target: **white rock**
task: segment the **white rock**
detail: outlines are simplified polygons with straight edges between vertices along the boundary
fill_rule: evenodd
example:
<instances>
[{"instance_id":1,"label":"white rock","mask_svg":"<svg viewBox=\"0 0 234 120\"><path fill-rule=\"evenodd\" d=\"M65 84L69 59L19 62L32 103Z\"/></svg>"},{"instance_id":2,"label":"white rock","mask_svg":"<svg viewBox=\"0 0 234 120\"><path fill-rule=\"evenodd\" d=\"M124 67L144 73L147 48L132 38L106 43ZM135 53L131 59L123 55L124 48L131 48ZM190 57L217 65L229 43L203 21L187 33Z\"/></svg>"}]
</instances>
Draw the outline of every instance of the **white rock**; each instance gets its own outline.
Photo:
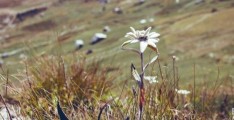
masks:
<instances>
[{"instance_id":1,"label":"white rock","mask_svg":"<svg viewBox=\"0 0 234 120\"><path fill-rule=\"evenodd\" d=\"M105 38L103 39L107 38L107 35L102 33L96 33L95 36L99 38Z\"/></svg>"},{"instance_id":2,"label":"white rock","mask_svg":"<svg viewBox=\"0 0 234 120\"><path fill-rule=\"evenodd\" d=\"M7 112L7 110L8 109L4 108L2 109L1 109L0 113L3 120L9 120L10 118Z\"/></svg>"},{"instance_id":3,"label":"white rock","mask_svg":"<svg viewBox=\"0 0 234 120\"><path fill-rule=\"evenodd\" d=\"M80 40L76 40L75 42L75 46L77 50L82 48L84 45L84 41L79 39Z\"/></svg>"},{"instance_id":4,"label":"white rock","mask_svg":"<svg viewBox=\"0 0 234 120\"><path fill-rule=\"evenodd\" d=\"M104 26L103 31L104 32L110 32L111 30L109 26Z\"/></svg>"},{"instance_id":5,"label":"white rock","mask_svg":"<svg viewBox=\"0 0 234 120\"><path fill-rule=\"evenodd\" d=\"M95 44L107 38L107 35L102 33L96 33L91 40L91 44Z\"/></svg>"},{"instance_id":6,"label":"white rock","mask_svg":"<svg viewBox=\"0 0 234 120\"><path fill-rule=\"evenodd\" d=\"M3 118L0 120L4 119L2 120L10 120L10 117L6 108L4 106L0 111L0 118ZM13 108L9 107L8 108L8 109L12 118L12 120L16 120L24 118L23 117L19 117L16 112L16 110L12 107Z\"/></svg>"},{"instance_id":7,"label":"white rock","mask_svg":"<svg viewBox=\"0 0 234 120\"><path fill-rule=\"evenodd\" d=\"M175 0L176 4L180 3L180 0Z\"/></svg>"},{"instance_id":8,"label":"white rock","mask_svg":"<svg viewBox=\"0 0 234 120\"><path fill-rule=\"evenodd\" d=\"M9 57L9 53L5 52L1 54L0 53L0 57L3 58L8 58Z\"/></svg>"},{"instance_id":9,"label":"white rock","mask_svg":"<svg viewBox=\"0 0 234 120\"><path fill-rule=\"evenodd\" d=\"M84 45L84 44L83 40L76 40L75 43L76 46L83 45Z\"/></svg>"},{"instance_id":10,"label":"white rock","mask_svg":"<svg viewBox=\"0 0 234 120\"><path fill-rule=\"evenodd\" d=\"M115 7L113 10L114 13L121 14L123 13L122 9L119 7Z\"/></svg>"},{"instance_id":11,"label":"white rock","mask_svg":"<svg viewBox=\"0 0 234 120\"><path fill-rule=\"evenodd\" d=\"M215 54L211 52L211 53L208 54L208 55L210 58L214 58L215 56Z\"/></svg>"},{"instance_id":12,"label":"white rock","mask_svg":"<svg viewBox=\"0 0 234 120\"><path fill-rule=\"evenodd\" d=\"M150 22L154 22L154 18L150 18L149 21Z\"/></svg>"},{"instance_id":13,"label":"white rock","mask_svg":"<svg viewBox=\"0 0 234 120\"><path fill-rule=\"evenodd\" d=\"M140 22L141 24L145 24L147 22L146 19L141 19Z\"/></svg>"},{"instance_id":14,"label":"white rock","mask_svg":"<svg viewBox=\"0 0 234 120\"><path fill-rule=\"evenodd\" d=\"M22 54L19 55L19 58L22 59L27 59L27 56L26 55L22 53Z\"/></svg>"}]
</instances>

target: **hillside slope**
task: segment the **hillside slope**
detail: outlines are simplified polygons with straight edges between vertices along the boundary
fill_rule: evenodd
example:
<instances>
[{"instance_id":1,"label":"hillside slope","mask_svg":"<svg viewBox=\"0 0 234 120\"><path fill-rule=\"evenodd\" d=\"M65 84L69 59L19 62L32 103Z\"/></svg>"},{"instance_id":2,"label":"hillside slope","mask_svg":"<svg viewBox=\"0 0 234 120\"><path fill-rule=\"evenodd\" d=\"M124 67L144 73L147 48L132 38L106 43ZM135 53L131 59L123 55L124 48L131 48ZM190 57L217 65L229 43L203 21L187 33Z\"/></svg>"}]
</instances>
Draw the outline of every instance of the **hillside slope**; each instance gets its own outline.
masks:
<instances>
[{"instance_id":1,"label":"hillside slope","mask_svg":"<svg viewBox=\"0 0 234 120\"><path fill-rule=\"evenodd\" d=\"M95 59L103 60L103 65L111 64L115 67L119 67L124 73L120 79L129 77L129 67L131 62L139 63L139 61L135 61L134 54L120 50L120 46L126 39L124 36L126 32L130 31L129 27L132 26L138 29L144 29L149 26L153 26L153 31L157 31L161 34L160 41L158 45L160 52L160 60L163 65L170 68L172 63L171 57L175 55L179 58L177 65L179 69L179 75L182 82L186 85L193 77L193 64L196 63L197 79L201 81L204 80L213 81L216 77L218 73L218 68L221 70L219 74L221 79L225 79L229 76L233 76L234 52L234 2L231 0L220 1L216 0L209 0L199 3L187 0L183 0L178 4L171 2L167 3L159 0L149 0L140 5L135 4L134 1L112 1L105 6L106 10L102 12L102 7L98 2L94 1L87 2L70 0L62 3L55 3L52 1L46 4L47 10L35 16L29 17L23 21L6 26L1 30L1 34L0 54L9 53L14 53L13 55L3 59L5 67L9 68L13 74L18 70L22 70L25 66L19 61L24 61L24 56L36 58L42 55L63 55L68 57L73 55L84 56L91 61ZM90 45L90 40L96 32L102 32L103 27L107 25L111 27L111 32L107 33L107 39L95 45ZM40 3L27 6L11 6L3 9L14 10L15 13L43 5L45 5ZM83 39L86 45L81 50L74 52L75 47L73 42L77 39ZM117 14L112 12L115 7L119 7L123 10L123 14ZM89 55L85 55L86 51L92 49L93 53ZM139 22L143 19L147 21L151 19L151 21L143 24ZM159 73L156 67L154 71L149 72ZM148 50L148 56L152 53Z\"/></svg>"}]
</instances>

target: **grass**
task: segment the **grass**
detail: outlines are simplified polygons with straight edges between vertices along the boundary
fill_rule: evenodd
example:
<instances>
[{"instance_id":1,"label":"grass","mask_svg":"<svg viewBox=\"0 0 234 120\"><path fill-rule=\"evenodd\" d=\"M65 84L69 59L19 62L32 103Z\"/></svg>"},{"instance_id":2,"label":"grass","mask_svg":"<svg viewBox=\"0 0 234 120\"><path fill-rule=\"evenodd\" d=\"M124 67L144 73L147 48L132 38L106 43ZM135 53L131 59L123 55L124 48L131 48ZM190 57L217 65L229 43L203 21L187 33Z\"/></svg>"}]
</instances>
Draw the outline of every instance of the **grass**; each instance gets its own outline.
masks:
<instances>
[{"instance_id":1,"label":"grass","mask_svg":"<svg viewBox=\"0 0 234 120\"><path fill-rule=\"evenodd\" d=\"M16 97L15 99L20 102L19 106L22 108L21 114L26 115L31 118L42 119L56 119L55 112L56 106L56 102L59 101L62 105L67 106L68 111L80 109L79 106L90 107L96 106L98 101L103 100L104 96L106 97L112 87L114 75L109 76L108 69L106 68L100 68L98 62L88 65L85 64L85 60L79 59L78 62L75 58L67 63L64 59L59 57L55 58L50 56L46 56L37 60L37 57L33 63L27 62L25 67L27 67L25 73L20 73L21 77L20 84L17 90L12 92L12 96Z\"/></svg>"},{"instance_id":2,"label":"grass","mask_svg":"<svg viewBox=\"0 0 234 120\"><path fill-rule=\"evenodd\" d=\"M229 7L234 2L228 1L212 3L210 0L203 4L186 7L187 4L192 4L188 1L183 1L180 5L172 4L165 4L157 5L159 1L148 1L140 6L135 6L132 4L123 4L122 7L125 14L119 15L112 13L111 9L120 4L116 0L107 5L107 12L100 12L101 8L97 2L93 1L86 3L71 0L63 3L62 5L55 5L48 9L43 17L35 17L18 24L16 28L7 30L5 34L14 35L23 34L19 37L14 37L7 43L0 45L0 53L22 48L33 48L22 52L28 56L28 68L36 73L29 75L42 77L40 82L34 78L29 81L37 81L33 85L39 87L45 87L39 84L50 78L54 78L54 76L48 76L49 78L44 78L46 73L57 73L49 68L48 71L43 71L47 64L62 69L58 65L61 60L67 61L68 66L75 63L74 56L81 56L86 58L84 69L94 61L101 61L99 70L103 67L115 68L116 66L120 70L115 81L116 85L111 85L114 89L111 91L113 95L108 94L101 97L97 100L95 95L95 111L93 115L88 111L77 110L82 114L76 114L80 117L90 119L97 118L99 114L99 108L105 103L110 104L114 112L108 117L118 118L135 117L137 107L133 101L137 102L135 96L128 97L132 92L131 88L135 81L130 81L130 63L134 62L139 65L140 61L136 61L133 54L121 51L119 46L126 40L123 36L129 31L129 26L133 26L137 28L142 29L149 26L154 26L153 31L159 32L161 36L158 46L160 50L160 60L161 68L153 67L148 73L160 76L160 69L163 73L163 77L168 80L166 83L170 83L173 77L173 68L171 56L175 55L180 58L176 63L176 67L178 71L179 84L181 88L187 89L192 91L191 86L193 86L193 65L195 62L196 68L196 84L197 94L195 100L197 106L204 106L196 109L198 117L203 118L209 116L217 116L220 111L219 105L223 104L225 96L227 93L229 105L232 105L231 96L229 92L233 86L232 82L233 78L229 77L233 75L233 62L227 62L233 55L233 21L233 7ZM164 96L157 96L163 98L166 102L155 104L159 115L171 116L175 117L173 110L179 110L180 116L186 112L193 114L193 109L186 110L183 107L182 100L175 100L177 107L170 105L166 105L166 103L171 104L169 98L173 96L174 92L170 93L170 85L168 85ZM23 80L24 77L18 78L14 76L25 69L25 61L19 58L20 53L5 59L4 70L8 69L12 75L9 75L12 83L19 83L18 79ZM108 24L112 30L108 35L107 39L93 46L89 44L90 40L95 32L102 32L102 28ZM31 25L51 21L56 25L51 28L32 31L27 29ZM50 91L50 97L41 98L46 107L51 107L55 110L55 93ZM155 85L149 85L148 92L146 96L150 98L155 93L159 94L160 88L165 81ZM75 48L73 44L75 39L84 39L85 45L80 51L72 52ZM47 60L39 64L34 62L48 55L57 56L63 56L54 58L55 62ZM147 108L144 119L155 119L160 116L149 116L154 110ZM29 108L24 111L25 114L37 117L42 114L36 112ZM156 20L153 23L139 24L139 20L152 17ZM75 113L69 111L74 108L69 104L61 102L61 106L65 106L65 113ZM126 90L117 101L108 98L108 96L118 96L124 87ZM67 32L69 37L62 41L58 41L62 32ZM194 102L191 97L185 97L181 96L181 99L186 99L189 104ZM41 113L41 109L37 107L38 103L24 103L25 104L31 104ZM33 45L37 45L48 41L47 45L34 48ZM95 51L90 55L84 55L89 48ZM146 61L152 53L150 51L146 51ZM57 119L58 115L50 116L49 111L44 111L49 116ZM213 8L218 8L217 12L213 13L209 12ZM214 53L217 57L213 58L209 57L209 53ZM207 98L200 99L203 94L211 94L211 96L207 95ZM224 115L231 115L230 108L225 108L230 113ZM102 113L102 117L108 118L107 114ZM74 27L78 28L74 32L70 32ZM126 83L127 86L123 86L126 79L129 79ZM28 94L36 90L29 89ZM69 76L71 71L64 71ZM37 93L40 98L44 94ZM204 115L199 111L207 111ZM69 114L70 119L75 117ZM213 93L214 88L218 94ZM6 73L0 71L1 75ZM86 104L81 107L85 109ZM229 86L226 90L224 86ZM223 89L224 93L219 93ZM162 108L157 108L159 104ZM112 74L105 77L111 76L116 74ZM99 100L104 98L106 101ZM218 82L215 82L218 76ZM29 68L35 66L37 68ZM159 81L163 81L160 77ZM21 9L19 7L14 9Z\"/></svg>"},{"instance_id":3,"label":"grass","mask_svg":"<svg viewBox=\"0 0 234 120\"><path fill-rule=\"evenodd\" d=\"M129 26L135 26L138 28L143 28L146 26L155 26L155 31L158 31L162 34L161 41L158 48L164 48L161 53L162 59L168 59L169 55L167 54L176 51L180 51L172 54L179 56L180 60L184 60L188 61L192 64L195 60L204 61L204 65L210 60L202 57L210 52L221 52L222 55L222 49L234 45L230 44L232 35L233 34L223 31L218 37L216 32L208 33L209 30L216 31L225 28L232 29L232 27L226 27L232 25L232 18L226 16L232 16L232 9L228 7L231 2L222 2L214 4L208 2L203 5L195 5L185 10L190 12L180 11L180 10L185 8L176 7L176 5L169 5L167 9L173 8L173 10L166 14L157 14L157 11L164 8L156 5L151 5L151 3L155 3L157 2L150 1L143 5L134 7L133 5L129 4L123 5L124 13L123 15L116 15L110 11L106 11L102 13L98 11L102 8L92 6L100 6L95 1L88 4L82 3L80 7L76 7L77 2L74 1L64 2L64 5L53 6L46 12L44 18L36 18L29 19L18 25L18 29L24 36L10 43L9 47L0 50L1 51L5 51L12 50L18 47L19 48L22 40L31 41L29 44L37 44L41 41L55 41L61 32L68 31L76 26L77 26L78 30L71 34L69 38L64 40L61 44L63 44L62 49L64 54L75 49L73 45L75 39L84 39L86 45L82 51L84 54L87 49L92 49L96 52L86 59L92 59L102 55L105 51L107 54L111 54L112 48L116 49L116 55L121 53L117 46L122 43L124 34L128 31L128 27L125 27L126 23ZM46 20L51 20L56 23L56 27L49 30L37 31L32 34L36 35L33 39L30 37L31 33L22 30L23 27ZM95 32L101 32L104 25L108 24L112 28L112 32L108 33L108 39L94 46L88 45L90 39ZM193 49L188 49L192 47L185 42L195 41L194 45L203 43L205 37L207 45L214 44L220 44L215 42L217 42L221 39L225 39L225 43L220 43L224 45L218 47L214 47L204 48L192 46ZM141 18L148 18L153 15L156 20L152 23L148 23L142 26L138 23ZM195 21L199 21L202 16L207 14L212 15L191 28L187 30L182 30ZM50 49L46 46L37 50L44 52L51 53L51 51L57 51L57 47L49 47ZM118 5L117 1L107 5L107 9L109 10ZM215 20L222 21L228 21L223 24L221 23L217 25L223 25L218 27L216 24ZM14 62L18 60L17 56L5 60ZM215 7L219 10L215 13L210 13L210 9ZM228 68L226 73L232 68L227 64L222 64L223 67ZM121 59L114 61L117 65L122 63ZM10 71L15 72L12 65L8 65ZM187 54L181 54L179 52L184 52L188 50ZM16 35L16 31L12 30L11 33ZM49 42L49 46L53 46L53 42ZM212 66L207 64L206 69ZM199 56L195 56L198 51ZM188 3L184 2L181 6ZM186 66L180 69L186 69ZM83 11L87 9L91 11ZM102 47L107 45L110 47ZM64 17L67 13L69 15ZM57 11L63 11L58 13ZM179 11L181 12L173 12L175 11ZM120 21L117 23L114 21ZM214 29L213 26L217 26ZM192 74L188 75L192 77ZM167 47L172 46L174 47Z\"/></svg>"},{"instance_id":4,"label":"grass","mask_svg":"<svg viewBox=\"0 0 234 120\"><path fill-rule=\"evenodd\" d=\"M137 89L137 84L132 79L122 80L122 82L118 83L119 71L112 71L115 69L101 67L99 62L95 62L92 64L87 64L85 59L79 57L78 59L74 58L65 59L65 56L59 57L45 56L42 58L35 58L35 61L28 61L26 71L24 71L18 75L19 83L17 87L11 86L12 80L6 76L1 78L4 82L8 79L8 94L3 96L5 101L11 99L17 101L13 106L17 106L22 110L18 114L23 115L25 119L59 119L56 109L56 105L59 100L61 108L68 117L70 119L95 119L99 118L104 119L124 119L128 118L133 119L138 119L138 106L139 92ZM179 76L180 71L178 71L177 63L173 66L165 68L161 68L162 64L158 61L158 65L156 61L149 69L152 75L157 75L158 83L151 84L145 80L145 104L143 112L143 119L218 119L231 118L231 106L234 105L232 89L233 90L232 78L228 78L221 80L218 73L214 74L216 75L213 84L207 81L200 83L195 82L195 88L193 84L184 85ZM186 89L192 92L188 95L180 94L175 91L174 87L181 89ZM195 72L195 81L199 72L196 65L191 71Z\"/></svg>"}]
</instances>

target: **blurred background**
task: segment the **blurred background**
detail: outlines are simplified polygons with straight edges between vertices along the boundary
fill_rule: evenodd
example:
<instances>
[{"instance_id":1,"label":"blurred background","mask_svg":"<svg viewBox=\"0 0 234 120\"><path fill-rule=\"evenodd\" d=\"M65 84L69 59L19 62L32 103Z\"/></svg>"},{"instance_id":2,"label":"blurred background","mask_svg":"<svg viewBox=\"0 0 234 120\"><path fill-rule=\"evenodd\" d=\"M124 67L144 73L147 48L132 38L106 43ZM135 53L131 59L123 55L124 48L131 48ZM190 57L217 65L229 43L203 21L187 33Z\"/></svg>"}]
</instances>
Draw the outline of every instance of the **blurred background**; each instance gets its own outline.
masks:
<instances>
[{"instance_id":1,"label":"blurred background","mask_svg":"<svg viewBox=\"0 0 234 120\"><path fill-rule=\"evenodd\" d=\"M63 56L65 60L76 56L84 58L88 61L101 61L100 65L106 65L111 66L110 70L117 70L121 73L118 79L122 80L130 77L130 63L136 64L140 62L134 53L124 51L120 49L120 45L128 39L124 37L126 33L130 31L130 25L136 29L142 30L152 26L152 31L160 33L160 41L157 45L160 53L159 60L163 64L162 69L172 67L172 56L176 56L176 65L180 80L182 85L187 85L193 82L194 76L194 65L195 65L197 85L206 82L213 84L216 79L226 80L228 79L233 80L234 74L234 0L35 0L0 0L0 66L5 69L8 69L11 74L15 74L19 71L25 69L25 61L34 61L39 58L45 56ZM157 64L148 71L148 74L158 74ZM154 53L148 49L146 56L146 61L153 57ZM167 73L171 74L170 68ZM137 44L132 47L139 47Z\"/></svg>"}]
</instances>

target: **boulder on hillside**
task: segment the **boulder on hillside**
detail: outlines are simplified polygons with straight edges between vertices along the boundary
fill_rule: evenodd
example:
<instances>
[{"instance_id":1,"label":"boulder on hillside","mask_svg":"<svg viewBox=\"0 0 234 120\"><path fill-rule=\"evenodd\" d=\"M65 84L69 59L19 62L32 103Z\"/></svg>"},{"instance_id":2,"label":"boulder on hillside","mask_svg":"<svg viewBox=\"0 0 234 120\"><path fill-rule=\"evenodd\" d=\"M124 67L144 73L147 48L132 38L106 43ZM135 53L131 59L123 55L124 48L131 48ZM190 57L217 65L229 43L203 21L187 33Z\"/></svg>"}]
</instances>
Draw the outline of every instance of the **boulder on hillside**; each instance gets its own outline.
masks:
<instances>
[{"instance_id":1,"label":"boulder on hillside","mask_svg":"<svg viewBox=\"0 0 234 120\"><path fill-rule=\"evenodd\" d=\"M81 49L84 45L84 44L83 40L79 40L81 39L75 41L75 49L77 50Z\"/></svg>"},{"instance_id":2,"label":"boulder on hillside","mask_svg":"<svg viewBox=\"0 0 234 120\"><path fill-rule=\"evenodd\" d=\"M0 53L0 57L3 59L8 58L10 56L9 53L5 52L1 54Z\"/></svg>"},{"instance_id":3,"label":"boulder on hillside","mask_svg":"<svg viewBox=\"0 0 234 120\"><path fill-rule=\"evenodd\" d=\"M91 40L91 43L89 44L93 45L107 38L107 35L102 33L96 33Z\"/></svg>"},{"instance_id":4,"label":"boulder on hillside","mask_svg":"<svg viewBox=\"0 0 234 120\"><path fill-rule=\"evenodd\" d=\"M116 7L113 9L113 13L120 14L124 13L123 12L123 11L120 7Z\"/></svg>"},{"instance_id":5,"label":"boulder on hillside","mask_svg":"<svg viewBox=\"0 0 234 120\"><path fill-rule=\"evenodd\" d=\"M143 24L147 23L147 20L146 19L142 19L138 22L141 24Z\"/></svg>"},{"instance_id":6,"label":"boulder on hillside","mask_svg":"<svg viewBox=\"0 0 234 120\"><path fill-rule=\"evenodd\" d=\"M103 33L104 31L106 33L111 31L110 27L109 26L105 26L103 29Z\"/></svg>"}]
</instances>

